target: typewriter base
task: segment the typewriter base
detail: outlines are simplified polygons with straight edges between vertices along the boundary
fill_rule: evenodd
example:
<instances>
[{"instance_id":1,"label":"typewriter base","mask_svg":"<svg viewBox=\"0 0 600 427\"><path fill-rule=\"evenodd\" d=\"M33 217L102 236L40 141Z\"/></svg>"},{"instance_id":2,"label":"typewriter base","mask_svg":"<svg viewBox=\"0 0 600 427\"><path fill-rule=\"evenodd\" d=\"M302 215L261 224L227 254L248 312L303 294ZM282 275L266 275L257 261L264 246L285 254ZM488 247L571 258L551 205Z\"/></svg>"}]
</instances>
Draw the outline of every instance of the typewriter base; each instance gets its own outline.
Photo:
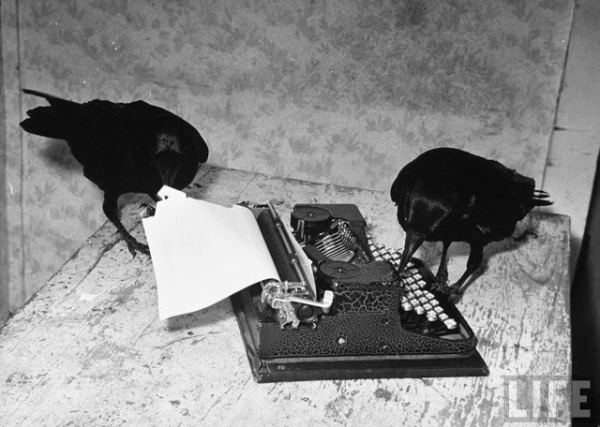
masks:
<instances>
[{"instance_id":1,"label":"typewriter base","mask_svg":"<svg viewBox=\"0 0 600 427\"><path fill-rule=\"evenodd\" d=\"M252 321L247 318L244 307L243 291L232 296L231 300L245 346L253 376L258 383L320 380L386 378L454 377L461 376L485 376L489 374L489 369L479 353L475 350L461 354L429 355L332 356L320 357L305 357L261 358L254 342L250 328Z\"/></svg>"}]
</instances>

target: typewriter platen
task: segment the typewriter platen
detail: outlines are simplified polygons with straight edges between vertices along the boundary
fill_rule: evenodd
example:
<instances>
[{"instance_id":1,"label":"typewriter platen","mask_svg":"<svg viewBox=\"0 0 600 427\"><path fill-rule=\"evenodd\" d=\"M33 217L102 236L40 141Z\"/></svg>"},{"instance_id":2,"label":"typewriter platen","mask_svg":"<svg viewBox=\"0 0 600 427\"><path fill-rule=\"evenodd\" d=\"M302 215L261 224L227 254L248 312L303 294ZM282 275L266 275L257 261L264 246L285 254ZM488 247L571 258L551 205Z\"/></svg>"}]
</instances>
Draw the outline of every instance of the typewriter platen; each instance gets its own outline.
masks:
<instances>
[{"instance_id":1,"label":"typewriter platen","mask_svg":"<svg viewBox=\"0 0 600 427\"><path fill-rule=\"evenodd\" d=\"M270 204L252 208L282 281L256 284L232 296L232 302L245 345L252 372L257 382L400 377L480 376L489 374L488 368L476 349L477 340L472 330L454 305L431 287L436 281L431 272L417 259L413 259L407 270L400 275L396 268L401 254L374 243L367 234L365 221L357 206L348 204L323 204L295 205L291 217L292 235L286 231L281 219ZM300 268L301 260L296 251L303 251L313 263L312 271ZM307 283L313 278L313 286Z\"/></svg>"}]
</instances>

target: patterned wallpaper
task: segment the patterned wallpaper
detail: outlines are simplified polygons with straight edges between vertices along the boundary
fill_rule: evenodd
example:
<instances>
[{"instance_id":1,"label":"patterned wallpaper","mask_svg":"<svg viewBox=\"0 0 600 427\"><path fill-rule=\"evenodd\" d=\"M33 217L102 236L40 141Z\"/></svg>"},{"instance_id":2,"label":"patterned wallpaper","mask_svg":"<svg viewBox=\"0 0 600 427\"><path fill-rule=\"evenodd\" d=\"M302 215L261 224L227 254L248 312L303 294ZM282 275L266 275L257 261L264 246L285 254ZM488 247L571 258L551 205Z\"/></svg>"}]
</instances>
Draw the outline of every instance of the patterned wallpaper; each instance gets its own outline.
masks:
<instances>
[{"instance_id":1,"label":"patterned wallpaper","mask_svg":"<svg viewBox=\"0 0 600 427\"><path fill-rule=\"evenodd\" d=\"M23 253L15 245L10 255L23 264L24 280L18 281L18 304L38 288L103 221L98 190L85 179L63 143L20 134L17 125L25 110L41 103L40 99L19 96L18 86L45 91L79 101L101 98L125 102L142 99L176 112L195 125L210 145L212 164L288 177L387 191L399 169L422 151L439 146L454 146L500 160L538 180L542 178L571 23L573 0L306 0L156 0L146 1L108 0L67 1L14 0L7 5L2 1L3 19L19 29L14 47L3 46L4 54L12 55L13 65L4 84L13 91L7 96L8 151L12 153L7 166L14 192L9 203L12 239L23 234Z\"/></svg>"}]
</instances>

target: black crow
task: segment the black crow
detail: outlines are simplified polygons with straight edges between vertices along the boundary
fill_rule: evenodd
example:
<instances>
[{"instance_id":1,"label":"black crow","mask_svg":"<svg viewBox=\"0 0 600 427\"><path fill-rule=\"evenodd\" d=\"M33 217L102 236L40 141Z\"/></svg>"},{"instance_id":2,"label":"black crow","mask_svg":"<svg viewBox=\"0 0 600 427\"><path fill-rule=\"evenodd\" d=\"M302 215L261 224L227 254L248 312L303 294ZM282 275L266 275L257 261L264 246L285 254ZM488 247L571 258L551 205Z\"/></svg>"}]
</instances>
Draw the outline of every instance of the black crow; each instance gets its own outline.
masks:
<instances>
[{"instance_id":1,"label":"black crow","mask_svg":"<svg viewBox=\"0 0 600 427\"><path fill-rule=\"evenodd\" d=\"M190 124L173 113L142 101L127 103L115 103L104 100L94 100L84 103L74 102L36 91L25 89L24 93L45 98L51 104L27 111L28 117L20 125L27 132L44 137L66 140L73 155L83 167L84 175L104 192L103 210L126 242L131 253L135 256L135 250L148 254L148 247L138 242L124 227L119 218L117 201L120 195L131 192L149 194L154 200L158 199L157 192L164 184L180 190L186 187L194 178L200 166L208 157L208 147L198 131Z\"/></svg>"},{"instance_id":2,"label":"black crow","mask_svg":"<svg viewBox=\"0 0 600 427\"><path fill-rule=\"evenodd\" d=\"M402 168L391 189L391 200L397 204L397 219L406 233L406 239L399 269L404 269L412 256L424 241L442 241L443 249L437 276L439 289L454 298L464 291L463 286L468 278L482 263L484 246L492 241L499 241L513 234L517 222L524 218L533 207L551 205L546 192L535 189L535 180L524 176L494 160L489 160L458 149L448 148L437 148L424 153ZM471 246L465 273L451 286L447 286L447 274L446 257L449 246L455 241L465 241Z\"/></svg>"}]
</instances>

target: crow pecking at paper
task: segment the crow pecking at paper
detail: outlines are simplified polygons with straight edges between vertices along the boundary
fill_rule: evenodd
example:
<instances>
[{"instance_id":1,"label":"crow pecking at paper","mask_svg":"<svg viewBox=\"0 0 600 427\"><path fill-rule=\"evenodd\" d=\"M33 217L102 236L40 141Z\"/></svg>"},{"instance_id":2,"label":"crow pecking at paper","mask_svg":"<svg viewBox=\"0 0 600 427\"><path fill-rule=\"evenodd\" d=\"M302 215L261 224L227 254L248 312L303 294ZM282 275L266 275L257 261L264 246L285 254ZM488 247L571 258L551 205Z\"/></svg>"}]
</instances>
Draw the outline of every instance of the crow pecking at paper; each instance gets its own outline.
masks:
<instances>
[{"instance_id":1,"label":"crow pecking at paper","mask_svg":"<svg viewBox=\"0 0 600 427\"><path fill-rule=\"evenodd\" d=\"M391 188L391 199L397 206L397 219L406 233L406 238L399 271L405 268L411 257L424 241L442 241L443 249L437 276L440 290L455 298L463 292L465 283L469 277L482 263L484 246L493 241L500 241L514 233L516 223L525 217L533 207L551 205L546 192L535 189L535 180L524 176L494 160L489 160L458 149L448 148L439 148L425 152L404 167L400 172ZM452 285L447 285L447 251L452 242L465 241L471 246L465 273Z\"/></svg>"},{"instance_id":2,"label":"crow pecking at paper","mask_svg":"<svg viewBox=\"0 0 600 427\"><path fill-rule=\"evenodd\" d=\"M134 256L136 250L148 254L148 247L135 239L120 222L117 202L120 195L131 192L145 193L157 201L157 193L164 184L181 190L193 180L201 164L207 161L209 149L199 132L190 124L173 113L142 101L127 103L115 103L104 100L94 100L84 103L74 102L36 91L24 89L24 93L45 98L50 105L35 108L27 112L28 117L20 125L27 132L44 137L66 140L73 155L83 167L84 175L104 192L103 211L126 242L130 251Z\"/></svg>"}]
</instances>

